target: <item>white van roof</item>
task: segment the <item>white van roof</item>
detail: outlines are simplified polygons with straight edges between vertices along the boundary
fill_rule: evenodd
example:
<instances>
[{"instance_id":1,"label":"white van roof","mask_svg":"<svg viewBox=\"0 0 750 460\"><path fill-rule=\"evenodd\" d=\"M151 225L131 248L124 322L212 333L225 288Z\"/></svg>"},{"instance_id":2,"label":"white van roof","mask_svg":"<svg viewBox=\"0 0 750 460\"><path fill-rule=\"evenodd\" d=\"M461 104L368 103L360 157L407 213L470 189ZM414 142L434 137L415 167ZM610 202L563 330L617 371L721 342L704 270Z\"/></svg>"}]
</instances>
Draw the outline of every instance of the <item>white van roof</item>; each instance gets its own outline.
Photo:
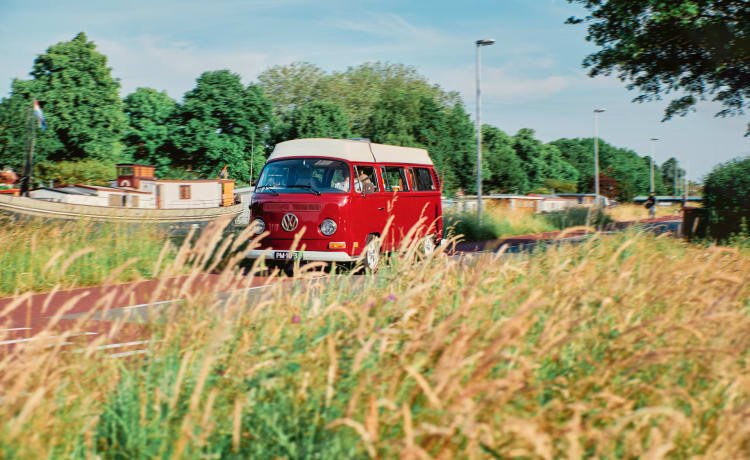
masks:
<instances>
[{"instance_id":1,"label":"white van roof","mask_svg":"<svg viewBox=\"0 0 750 460\"><path fill-rule=\"evenodd\" d=\"M433 164L426 150L417 148L396 146L371 143L365 140L313 138L286 141L277 144L268 159L269 161L281 158L313 156L322 156L339 158L350 161L359 162L398 163L429 165Z\"/></svg>"}]
</instances>

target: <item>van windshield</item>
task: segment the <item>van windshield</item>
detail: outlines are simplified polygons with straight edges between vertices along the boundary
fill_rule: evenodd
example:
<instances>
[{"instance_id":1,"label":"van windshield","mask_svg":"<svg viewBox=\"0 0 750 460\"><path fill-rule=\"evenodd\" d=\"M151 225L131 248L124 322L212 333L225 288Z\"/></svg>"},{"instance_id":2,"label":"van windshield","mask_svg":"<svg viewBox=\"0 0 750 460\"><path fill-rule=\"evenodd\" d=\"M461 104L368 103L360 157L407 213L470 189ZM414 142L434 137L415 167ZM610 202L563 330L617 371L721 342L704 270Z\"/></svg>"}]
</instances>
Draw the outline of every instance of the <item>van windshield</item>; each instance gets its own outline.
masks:
<instances>
[{"instance_id":1,"label":"van windshield","mask_svg":"<svg viewBox=\"0 0 750 460\"><path fill-rule=\"evenodd\" d=\"M350 189L350 176L348 164L342 161L327 159L307 158L274 161L267 164L263 170L256 187L256 192L281 193L303 193L307 190L314 194L329 193L348 193Z\"/></svg>"}]
</instances>

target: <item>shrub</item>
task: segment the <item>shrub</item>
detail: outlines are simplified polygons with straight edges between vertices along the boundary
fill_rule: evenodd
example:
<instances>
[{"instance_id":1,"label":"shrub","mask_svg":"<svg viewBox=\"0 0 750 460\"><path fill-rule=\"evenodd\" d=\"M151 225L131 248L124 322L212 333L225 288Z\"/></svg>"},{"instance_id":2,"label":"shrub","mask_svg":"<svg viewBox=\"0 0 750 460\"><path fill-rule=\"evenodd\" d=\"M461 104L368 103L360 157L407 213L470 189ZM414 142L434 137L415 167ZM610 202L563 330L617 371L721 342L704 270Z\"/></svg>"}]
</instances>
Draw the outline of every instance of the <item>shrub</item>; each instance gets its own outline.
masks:
<instances>
[{"instance_id":1,"label":"shrub","mask_svg":"<svg viewBox=\"0 0 750 460\"><path fill-rule=\"evenodd\" d=\"M104 162L93 159L76 161L44 162L38 164L35 169L35 174L36 178L46 184L51 181L61 184L109 185L109 181L116 179L116 171L114 163Z\"/></svg>"},{"instance_id":2,"label":"shrub","mask_svg":"<svg viewBox=\"0 0 750 460\"><path fill-rule=\"evenodd\" d=\"M717 166L706 177L704 186L705 206L710 214L709 233L713 238L724 240L734 234L740 234L743 230L743 225L747 226L750 220L750 156L743 158L738 158Z\"/></svg>"},{"instance_id":3,"label":"shrub","mask_svg":"<svg viewBox=\"0 0 750 460\"><path fill-rule=\"evenodd\" d=\"M542 214L545 220L556 229L560 230L571 227L587 225L600 228L613 222L612 218L601 210L592 212L590 208L576 207L561 211L555 211Z\"/></svg>"}]
</instances>

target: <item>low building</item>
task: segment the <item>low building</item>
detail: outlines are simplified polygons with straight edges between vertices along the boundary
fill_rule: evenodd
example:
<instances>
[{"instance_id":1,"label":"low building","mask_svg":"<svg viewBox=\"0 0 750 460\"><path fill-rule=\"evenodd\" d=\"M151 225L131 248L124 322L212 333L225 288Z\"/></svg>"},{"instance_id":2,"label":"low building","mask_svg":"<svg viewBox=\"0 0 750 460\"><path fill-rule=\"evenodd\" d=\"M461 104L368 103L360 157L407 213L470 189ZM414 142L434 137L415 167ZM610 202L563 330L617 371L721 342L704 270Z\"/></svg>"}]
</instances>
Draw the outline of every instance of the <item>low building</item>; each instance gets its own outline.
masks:
<instances>
[{"instance_id":1,"label":"low building","mask_svg":"<svg viewBox=\"0 0 750 460\"><path fill-rule=\"evenodd\" d=\"M558 196L566 199L575 200L578 205L590 206L594 204L596 198L596 194L564 193L559 193ZM606 197L602 195L599 195L600 206L609 206L610 200Z\"/></svg>"},{"instance_id":2,"label":"low building","mask_svg":"<svg viewBox=\"0 0 750 460\"><path fill-rule=\"evenodd\" d=\"M537 212L549 212L562 211L577 205L577 201L555 195L542 195L532 194L529 196L537 196L542 198L542 200L537 202Z\"/></svg>"},{"instance_id":3,"label":"low building","mask_svg":"<svg viewBox=\"0 0 750 460\"><path fill-rule=\"evenodd\" d=\"M155 167L146 165L130 164L117 164L117 177L116 186L122 189L131 189L151 193L155 198L156 208L161 209L190 208L207 208L233 205L235 200L234 195L234 180L230 179L167 180L167 179L155 179Z\"/></svg>"},{"instance_id":4,"label":"low building","mask_svg":"<svg viewBox=\"0 0 750 460\"><path fill-rule=\"evenodd\" d=\"M64 203L98 206L155 209L195 209L231 206L235 204L234 189L234 179L172 180L156 179L154 173L155 167L146 165L130 164L117 164L117 179L111 183L111 187L94 186L77 184L60 186L52 188L43 187L30 192L31 198Z\"/></svg>"},{"instance_id":5,"label":"low building","mask_svg":"<svg viewBox=\"0 0 750 460\"><path fill-rule=\"evenodd\" d=\"M140 208L155 208L155 201L152 194L135 190L125 190L117 188L75 184L77 185L65 185L52 188L43 187L30 192L30 198L63 203L97 206Z\"/></svg>"},{"instance_id":6,"label":"low building","mask_svg":"<svg viewBox=\"0 0 750 460\"><path fill-rule=\"evenodd\" d=\"M681 204L685 201L693 204L703 202L703 197L701 196L691 195L686 198L680 195L673 195L671 196L655 196L657 205L662 205L664 206L677 204ZM637 204L644 204L648 197L649 196L638 196L633 198L633 202Z\"/></svg>"}]
</instances>

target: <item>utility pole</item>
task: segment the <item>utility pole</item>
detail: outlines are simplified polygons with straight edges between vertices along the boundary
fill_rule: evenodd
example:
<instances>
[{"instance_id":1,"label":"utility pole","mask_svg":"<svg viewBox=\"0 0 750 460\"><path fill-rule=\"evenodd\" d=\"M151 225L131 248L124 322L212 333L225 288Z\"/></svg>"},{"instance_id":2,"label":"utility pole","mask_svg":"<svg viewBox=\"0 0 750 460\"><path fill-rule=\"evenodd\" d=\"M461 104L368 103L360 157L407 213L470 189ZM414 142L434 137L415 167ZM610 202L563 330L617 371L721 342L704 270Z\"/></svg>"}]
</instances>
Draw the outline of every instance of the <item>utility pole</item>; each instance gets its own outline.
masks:
<instances>
[{"instance_id":1,"label":"utility pole","mask_svg":"<svg viewBox=\"0 0 750 460\"><path fill-rule=\"evenodd\" d=\"M605 112L605 109L594 109L594 172L595 194L595 201L594 205L597 209L599 206L599 196L600 192L599 173L599 167L598 144L598 127L597 114Z\"/></svg>"},{"instance_id":2,"label":"utility pole","mask_svg":"<svg viewBox=\"0 0 750 460\"><path fill-rule=\"evenodd\" d=\"M495 44L495 39L483 39L475 41L476 47L476 121L477 125L476 127L477 135L476 146L477 188L477 220L481 225L482 207L482 188L481 165L481 147L482 143L481 132L481 101L480 82L481 80L480 73L481 68L480 47Z\"/></svg>"},{"instance_id":3,"label":"utility pole","mask_svg":"<svg viewBox=\"0 0 750 460\"><path fill-rule=\"evenodd\" d=\"M658 138L651 138L651 146L650 169L650 193L654 193L655 191L654 178L654 148L655 142L659 140Z\"/></svg>"},{"instance_id":4,"label":"utility pole","mask_svg":"<svg viewBox=\"0 0 750 460\"><path fill-rule=\"evenodd\" d=\"M26 121L28 136L28 145L22 178L21 177L20 192L21 196L28 197L32 184L33 158L36 131L35 126L37 121L33 119L31 108L27 108Z\"/></svg>"}]
</instances>

